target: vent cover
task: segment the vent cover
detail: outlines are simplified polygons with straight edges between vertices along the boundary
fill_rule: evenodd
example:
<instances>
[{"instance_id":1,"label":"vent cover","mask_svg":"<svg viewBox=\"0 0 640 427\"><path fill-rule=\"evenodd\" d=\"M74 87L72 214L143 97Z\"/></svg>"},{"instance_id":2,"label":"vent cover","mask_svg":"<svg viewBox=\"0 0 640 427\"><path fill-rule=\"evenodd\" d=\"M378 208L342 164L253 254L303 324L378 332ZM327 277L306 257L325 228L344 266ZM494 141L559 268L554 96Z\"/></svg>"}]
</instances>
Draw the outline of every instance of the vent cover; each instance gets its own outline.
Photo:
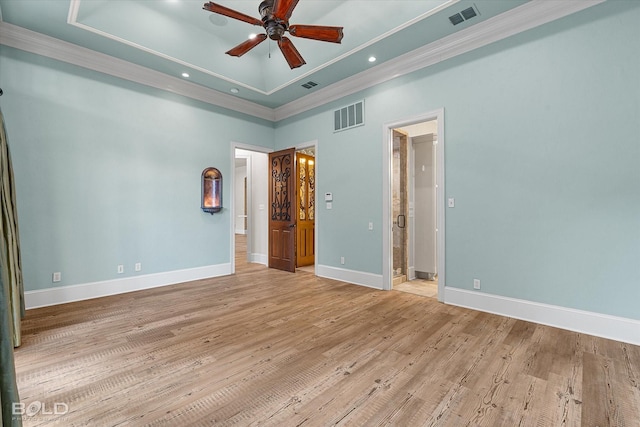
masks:
<instances>
[{"instance_id":1,"label":"vent cover","mask_svg":"<svg viewBox=\"0 0 640 427\"><path fill-rule=\"evenodd\" d=\"M312 81L310 81L306 83L301 85L303 87L307 89L310 89L318 85L318 84Z\"/></svg>"},{"instance_id":2,"label":"vent cover","mask_svg":"<svg viewBox=\"0 0 640 427\"><path fill-rule=\"evenodd\" d=\"M464 19L467 20L468 20L476 16L477 16L477 14L473 7L470 7L460 12Z\"/></svg>"},{"instance_id":3,"label":"vent cover","mask_svg":"<svg viewBox=\"0 0 640 427\"><path fill-rule=\"evenodd\" d=\"M336 132L344 130L363 125L364 123L364 100L350 105L346 106L334 111L334 132Z\"/></svg>"},{"instance_id":4,"label":"vent cover","mask_svg":"<svg viewBox=\"0 0 640 427\"><path fill-rule=\"evenodd\" d=\"M460 13L457 13L449 17L449 19L453 25L457 25L465 21L464 20L464 19Z\"/></svg>"},{"instance_id":5,"label":"vent cover","mask_svg":"<svg viewBox=\"0 0 640 427\"><path fill-rule=\"evenodd\" d=\"M450 22L454 25L457 25L478 15L478 14L477 10L473 7L468 7L470 8L465 9L459 13L457 13L449 17Z\"/></svg>"}]
</instances>

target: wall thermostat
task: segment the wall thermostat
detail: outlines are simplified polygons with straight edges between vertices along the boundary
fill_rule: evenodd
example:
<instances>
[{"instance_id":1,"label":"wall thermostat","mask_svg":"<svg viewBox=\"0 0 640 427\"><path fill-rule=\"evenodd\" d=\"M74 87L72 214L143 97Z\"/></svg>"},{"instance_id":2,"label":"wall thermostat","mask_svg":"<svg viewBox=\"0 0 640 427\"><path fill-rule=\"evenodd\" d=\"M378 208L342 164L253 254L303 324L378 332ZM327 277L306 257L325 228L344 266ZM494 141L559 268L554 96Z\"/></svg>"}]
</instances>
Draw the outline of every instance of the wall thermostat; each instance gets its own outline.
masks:
<instances>
[{"instance_id":1,"label":"wall thermostat","mask_svg":"<svg viewBox=\"0 0 640 427\"><path fill-rule=\"evenodd\" d=\"M324 194L324 200L328 202L332 201L332 193L328 192Z\"/></svg>"}]
</instances>

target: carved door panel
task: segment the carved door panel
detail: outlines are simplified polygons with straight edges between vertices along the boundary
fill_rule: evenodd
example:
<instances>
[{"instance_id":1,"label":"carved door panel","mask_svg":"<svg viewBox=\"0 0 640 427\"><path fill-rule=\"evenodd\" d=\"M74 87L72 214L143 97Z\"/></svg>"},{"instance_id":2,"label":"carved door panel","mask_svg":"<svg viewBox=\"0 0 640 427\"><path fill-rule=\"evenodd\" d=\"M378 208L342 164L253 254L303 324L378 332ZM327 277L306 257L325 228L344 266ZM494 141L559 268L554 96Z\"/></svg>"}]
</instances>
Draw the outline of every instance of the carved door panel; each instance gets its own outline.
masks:
<instances>
[{"instance_id":1,"label":"carved door panel","mask_svg":"<svg viewBox=\"0 0 640 427\"><path fill-rule=\"evenodd\" d=\"M299 153L296 153L297 170L296 175L297 190L296 193L297 207L296 211L297 217L296 229L297 235L297 242L296 249L297 255L296 262L296 266L300 267L314 264L315 258L315 158L311 156Z\"/></svg>"},{"instance_id":2,"label":"carved door panel","mask_svg":"<svg viewBox=\"0 0 640 427\"><path fill-rule=\"evenodd\" d=\"M295 150L293 148L269 154L270 171L269 184L270 205L269 228L269 267L291 272L295 272L296 262L296 235L295 231L296 223L296 203L295 182L296 178L295 169Z\"/></svg>"}]
</instances>

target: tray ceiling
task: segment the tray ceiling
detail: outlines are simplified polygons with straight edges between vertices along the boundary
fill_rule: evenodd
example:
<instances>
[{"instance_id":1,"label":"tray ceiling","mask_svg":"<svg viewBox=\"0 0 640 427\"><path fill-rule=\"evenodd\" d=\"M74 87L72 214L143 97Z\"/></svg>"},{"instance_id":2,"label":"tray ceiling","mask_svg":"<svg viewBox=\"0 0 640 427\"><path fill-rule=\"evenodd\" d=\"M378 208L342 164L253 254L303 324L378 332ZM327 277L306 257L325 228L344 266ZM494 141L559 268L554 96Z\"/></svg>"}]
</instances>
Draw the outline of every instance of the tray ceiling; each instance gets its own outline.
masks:
<instances>
[{"instance_id":1,"label":"tray ceiling","mask_svg":"<svg viewBox=\"0 0 640 427\"><path fill-rule=\"evenodd\" d=\"M204 0L0 0L0 11L4 22L137 64L179 78L185 73L189 74L188 80L204 87L227 93L272 108L280 106L348 77L389 61L400 55L525 3L527 0L473 2L465 0L375 1L360 1L300 0L290 20L294 24L343 26L345 35L341 45L294 37L290 37L308 64L291 71L274 41L268 40L240 58L228 56L225 52L248 38L251 33L263 33L263 28L202 10ZM218 3L254 17L259 17L257 0L219 0ZM470 7L476 7L479 16L455 26L449 21L449 16ZM311 90L301 86L309 81L317 83ZM375 62L368 62L373 55Z\"/></svg>"}]
</instances>

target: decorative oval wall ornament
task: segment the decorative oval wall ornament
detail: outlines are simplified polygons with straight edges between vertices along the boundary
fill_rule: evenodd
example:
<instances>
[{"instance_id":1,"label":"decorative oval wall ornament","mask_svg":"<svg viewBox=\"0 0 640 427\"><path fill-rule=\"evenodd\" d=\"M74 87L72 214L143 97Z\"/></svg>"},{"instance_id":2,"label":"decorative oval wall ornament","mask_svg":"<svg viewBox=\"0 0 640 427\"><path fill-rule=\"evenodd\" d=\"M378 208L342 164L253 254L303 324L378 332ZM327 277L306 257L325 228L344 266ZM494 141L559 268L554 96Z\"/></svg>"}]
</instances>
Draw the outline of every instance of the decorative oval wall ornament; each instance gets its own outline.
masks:
<instances>
[{"instance_id":1,"label":"decorative oval wall ornament","mask_svg":"<svg viewBox=\"0 0 640 427\"><path fill-rule=\"evenodd\" d=\"M201 208L204 212L212 214L222 211L222 173L216 168L210 167L203 170L202 175L202 203Z\"/></svg>"}]
</instances>

